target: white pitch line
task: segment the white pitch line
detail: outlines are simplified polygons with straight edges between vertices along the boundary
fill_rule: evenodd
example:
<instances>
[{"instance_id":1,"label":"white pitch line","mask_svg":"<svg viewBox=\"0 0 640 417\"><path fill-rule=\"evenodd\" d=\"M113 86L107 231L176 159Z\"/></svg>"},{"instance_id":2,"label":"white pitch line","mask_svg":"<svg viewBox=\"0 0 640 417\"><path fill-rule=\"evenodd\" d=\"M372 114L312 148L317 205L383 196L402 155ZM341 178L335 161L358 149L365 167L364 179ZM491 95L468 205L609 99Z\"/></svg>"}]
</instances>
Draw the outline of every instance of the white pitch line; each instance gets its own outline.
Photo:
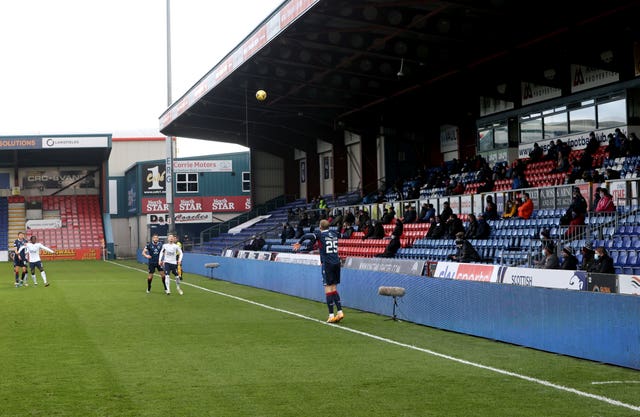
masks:
<instances>
[{"instance_id":1,"label":"white pitch line","mask_svg":"<svg viewBox=\"0 0 640 417\"><path fill-rule=\"evenodd\" d=\"M593 394L540 379L477 363L454 357L416 346L404 343L347 327L330 323L297 313L253 301L193 284L187 283L183 281L181 285L185 284L194 288L264 308L273 311L279 312L324 325L363 336L386 343L425 353L433 356L507 376L523 380L583 397L592 399L606 403L610 405L621 407L640 412L640 407L599 395ZM110 261L106 261L112 264L142 272L148 272L143 270L123 265Z\"/></svg>"},{"instance_id":2,"label":"white pitch line","mask_svg":"<svg viewBox=\"0 0 640 417\"><path fill-rule=\"evenodd\" d=\"M616 384L640 384L640 381L634 380L630 380L628 381L595 381L590 383L593 385L597 385Z\"/></svg>"}]
</instances>

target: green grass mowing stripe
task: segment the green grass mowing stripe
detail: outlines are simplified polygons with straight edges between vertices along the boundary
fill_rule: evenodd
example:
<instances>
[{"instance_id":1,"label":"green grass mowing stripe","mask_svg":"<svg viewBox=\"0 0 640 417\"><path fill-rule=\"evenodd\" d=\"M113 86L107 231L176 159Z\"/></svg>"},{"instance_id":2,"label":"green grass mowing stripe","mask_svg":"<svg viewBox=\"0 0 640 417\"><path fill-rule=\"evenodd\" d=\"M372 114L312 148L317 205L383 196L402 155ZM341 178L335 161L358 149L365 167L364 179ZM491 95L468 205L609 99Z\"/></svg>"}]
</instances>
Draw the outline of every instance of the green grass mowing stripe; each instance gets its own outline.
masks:
<instances>
[{"instance_id":1,"label":"green grass mowing stripe","mask_svg":"<svg viewBox=\"0 0 640 417\"><path fill-rule=\"evenodd\" d=\"M594 394L529 376L466 360L408 344L400 342L387 338L378 336L374 334L343 326L335 326L311 317L250 300L200 286L192 284L186 284L198 289L261 307L267 309L290 315L324 325L335 327L341 330L390 344L417 351L451 361L511 377L520 379L547 387L603 402L614 406L626 408L633 411L640 411L640 406L629 404L600 395Z\"/></svg>"},{"instance_id":2,"label":"green grass mowing stripe","mask_svg":"<svg viewBox=\"0 0 640 417\"><path fill-rule=\"evenodd\" d=\"M400 346L383 343L325 324L219 296L185 285L185 297L163 295L156 279L152 294L145 294L146 272L143 265L130 264L139 270L128 270L101 262L52 262L46 264L52 287L21 289L0 288L0 312L3 317L25 316L23 324L10 326L8 320L0 321L0 336L23 343L0 343L0 352L12 366L10 371L0 370L0 415L206 416L323 416L337 413L352 416L540 416L627 415L620 408L569 394L429 355ZM630 371L609 367L403 323L381 322L380 316L349 310L347 326L422 347L433 344L458 357L472 358L492 351L496 361L522 366L524 370L541 368L545 361L554 380L565 378L564 371L605 380L632 380ZM323 304L197 276L188 276L189 283L223 292L308 316L324 312ZM38 359L30 350L34 340L38 345ZM526 357L537 364L528 369ZM38 386L36 393L25 387ZM561 367L560 372L552 373L550 369Z\"/></svg>"}]
</instances>

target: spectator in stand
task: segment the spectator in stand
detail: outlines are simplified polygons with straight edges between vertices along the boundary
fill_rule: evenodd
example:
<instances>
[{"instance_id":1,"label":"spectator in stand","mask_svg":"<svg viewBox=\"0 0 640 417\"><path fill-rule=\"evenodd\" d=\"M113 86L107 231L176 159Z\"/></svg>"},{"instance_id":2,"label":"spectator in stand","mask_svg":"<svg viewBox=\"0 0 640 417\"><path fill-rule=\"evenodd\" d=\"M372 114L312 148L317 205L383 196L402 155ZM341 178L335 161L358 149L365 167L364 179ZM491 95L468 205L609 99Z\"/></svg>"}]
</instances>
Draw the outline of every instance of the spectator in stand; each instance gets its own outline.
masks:
<instances>
[{"instance_id":1,"label":"spectator in stand","mask_svg":"<svg viewBox=\"0 0 640 417\"><path fill-rule=\"evenodd\" d=\"M584 217L586 213L587 209L587 204L578 187L574 187L572 191L572 201L570 205L567 209L564 215L561 217L560 222L561 225L569 225L576 226L584 224Z\"/></svg>"},{"instance_id":2,"label":"spectator in stand","mask_svg":"<svg viewBox=\"0 0 640 417\"><path fill-rule=\"evenodd\" d=\"M528 193L523 193L523 201L521 205L517 209L517 217L524 219L528 219L531 217L534 208L533 203Z\"/></svg>"},{"instance_id":3,"label":"spectator in stand","mask_svg":"<svg viewBox=\"0 0 640 417\"><path fill-rule=\"evenodd\" d=\"M357 220L357 224L358 226L366 224L368 221L369 223L371 219L367 212L363 209L360 209L359 212ZM394 215L395 217L395 213L394 211Z\"/></svg>"},{"instance_id":4,"label":"spectator in stand","mask_svg":"<svg viewBox=\"0 0 640 417\"><path fill-rule=\"evenodd\" d=\"M346 239L350 239L352 234L353 234L354 230L353 226L349 222L345 221L342 224L342 228L340 229L339 234L340 238Z\"/></svg>"},{"instance_id":5,"label":"spectator in stand","mask_svg":"<svg viewBox=\"0 0 640 417\"><path fill-rule=\"evenodd\" d=\"M537 144L539 143L534 143L533 148L529 153L530 162L533 163L538 162L542 160L543 154L543 149Z\"/></svg>"},{"instance_id":6,"label":"spectator in stand","mask_svg":"<svg viewBox=\"0 0 640 417\"><path fill-rule=\"evenodd\" d=\"M491 231L491 227L490 226L486 220L483 214L479 214L478 219L478 228L474 238L479 239L488 239L490 235Z\"/></svg>"},{"instance_id":7,"label":"spectator in stand","mask_svg":"<svg viewBox=\"0 0 640 417\"><path fill-rule=\"evenodd\" d=\"M456 214L452 214L447 223L447 233L450 239L455 239L457 234L460 232L464 233L465 231L463 222L460 220Z\"/></svg>"},{"instance_id":8,"label":"spectator in stand","mask_svg":"<svg viewBox=\"0 0 640 417\"><path fill-rule=\"evenodd\" d=\"M335 215L331 221L330 224L330 226L336 226L339 228L341 228L343 221L344 218L342 214L342 211L338 209L337 211L336 209Z\"/></svg>"},{"instance_id":9,"label":"spectator in stand","mask_svg":"<svg viewBox=\"0 0 640 417\"><path fill-rule=\"evenodd\" d=\"M561 269L566 270L578 270L578 261L575 255L573 255L573 250L568 246L563 247L561 254L562 260Z\"/></svg>"},{"instance_id":10,"label":"spectator in stand","mask_svg":"<svg viewBox=\"0 0 640 417\"><path fill-rule=\"evenodd\" d=\"M620 156L620 150L617 144L617 142L613 134L609 133L607 136L608 145L606 149L609 154L609 159L614 159Z\"/></svg>"},{"instance_id":11,"label":"spectator in stand","mask_svg":"<svg viewBox=\"0 0 640 417\"><path fill-rule=\"evenodd\" d=\"M395 257L396 254L401 245L400 239L392 236L391 240L389 242L385 248L384 252L380 254L376 255L376 257L387 258L391 258Z\"/></svg>"},{"instance_id":12,"label":"spectator in stand","mask_svg":"<svg viewBox=\"0 0 640 417\"><path fill-rule=\"evenodd\" d=\"M396 221L394 229L391 236L392 238L394 237L398 239L402 236L403 232L403 226L404 220L405 219L401 218L400 219L396 219Z\"/></svg>"},{"instance_id":13,"label":"spectator in stand","mask_svg":"<svg viewBox=\"0 0 640 417\"><path fill-rule=\"evenodd\" d=\"M558 157L558 148L553 140L551 140L547 151L546 160L557 161Z\"/></svg>"},{"instance_id":14,"label":"spectator in stand","mask_svg":"<svg viewBox=\"0 0 640 417\"><path fill-rule=\"evenodd\" d=\"M424 203L421 205L421 209L418 215L418 222L422 222L424 217L425 217L428 209L428 203Z\"/></svg>"},{"instance_id":15,"label":"spectator in stand","mask_svg":"<svg viewBox=\"0 0 640 417\"><path fill-rule=\"evenodd\" d=\"M476 216L472 213L468 215L469 221L464 235L465 239L475 239L476 233L477 235L478 222Z\"/></svg>"},{"instance_id":16,"label":"spectator in stand","mask_svg":"<svg viewBox=\"0 0 640 417\"><path fill-rule=\"evenodd\" d=\"M446 223L451 215L453 214L453 212L448 201L443 202L443 209L440 214L440 221L444 223Z\"/></svg>"},{"instance_id":17,"label":"spectator in stand","mask_svg":"<svg viewBox=\"0 0 640 417\"><path fill-rule=\"evenodd\" d=\"M414 206L412 204L409 204L405 205L405 211L403 221L403 223L415 223L417 220L417 213Z\"/></svg>"},{"instance_id":18,"label":"spectator in stand","mask_svg":"<svg viewBox=\"0 0 640 417\"><path fill-rule=\"evenodd\" d=\"M640 154L640 140L634 131L630 133L629 142L629 152L627 156L639 156Z\"/></svg>"},{"instance_id":19,"label":"spectator in stand","mask_svg":"<svg viewBox=\"0 0 640 417\"><path fill-rule=\"evenodd\" d=\"M601 197L601 192L602 188L597 186L594 192L594 199L591 207L595 212L595 208L597 207Z\"/></svg>"},{"instance_id":20,"label":"spectator in stand","mask_svg":"<svg viewBox=\"0 0 640 417\"><path fill-rule=\"evenodd\" d=\"M391 205L389 208L384 208L384 213L381 220L382 224L391 224L395 217L395 211Z\"/></svg>"},{"instance_id":21,"label":"spectator in stand","mask_svg":"<svg viewBox=\"0 0 640 417\"><path fill-rule=\"evenodd\" d=\"M299 239L304 235L304 229L301 224L298 224L295 229L295 233L294 238Z\"/></svg>"},{"instance_id":22,"label":"spectator in stand","mask_svg":"<svg viewBox=\"0 0 640 417\"><path fill-rule=\"evenodd\" d=\"M456 238L455 243L457 248L456 253L448 256L450 260L458 262L466 263L471 262L480 262L481 258L471 243L464 238L464 232L460 232L454 237Z\"/></svg>"},{"instance_id":23,"label":"spectator in stand","mask_svg":"<svg viewBox=\"0 0 640 417\"><path fill-rule=\"evenodd\" d=\"M435 218L436 212L434 207L433 204L429 203L427 209L427 211L424 217L422 217L421 221L426 222L430 222L432 218Z\"/></svg>"},{"instance_id":24,"label":"spectator in stand","mask_svg":"<svg viewBox=\"0 0 640 417\"><path fill-rule=\"evenodd\" d=\"M431 221L430 227L427 233L426 238L431 239L440 239L444 236L445 232L445 225L437 214Z\"/></svg>"},{"instance_id":25,"label":"spectator in stand","mask_svg":"<svg viewBox=\"0 0 640 417\"><path fill-rule=\"evenodd\" d=\"M607 188L602 187L599 192L600 198L598 202L596 207L595 212L602 213L608 213L615 212L616 210L613 200L613 198L609 192Z\"/></svg>"},{"instance_id":26,"label":"spectator in stand","mask_svg":"<svg viewBox=\"0 0 640 417\"><path fill-rule=\"evenodd\" d=\"M511 218L515 216L517 212L517 206L516 202L513 198L509 198L505 204L505 209L502 218L506 219Z\"/></svg>"},{"instance_id":27,"label":"spectator in stand","mask_svg":"<svg viewBox=\"0 0 640 417\"><path fill-rule=\"evenodd\" d=\"M512 185L512 189L515 189L530 188L530 185L526 179L525 175L524 173L520 173L513 178Z\"/></svg>"},{"instance_id":28,"label":"spectator in stand","mask_svg":"<svg viewBox=\"0 0 640 417\"><path fill-rule=\"evenodd\" d=\"M540 237L541 245L541 249L542 249L546 246L548 246L552 248L555 253L555 244L553 240L550 235L550 231L545 228L540 231L539 239Z\"/></svg>"},{"instance_id":29,"label":"spectator in stand","mask_svg":"<svg viewBox=\"0 0 640 417\"><path fill-rule=\"evenodd\" d=\"M579 269L583 271L590 272L594 272L595 257L594 257L595 253L591 242L587 242L581 249L582 257L582 261Z\"/></svg>"},{"instance_id":30,"label":"spectator in stand","mask_svg":"<svg viewBox=\"0 0 640 417\"><path fill-rule=\"evenodd\" d=\"M608 255L607 250L603 247L599 247L595 249L594 259L595 261L591 272L614 274L615 270L613 259Z\"/></svg>"},{"instance_id":31,"label":"spectator in stand","mask_svg":"<svg viewBox=\"0 0 640 417\"><path fill-rule=\"evenodd\" d=\"M301 214L301 215L298 225L303 227L309 227L310 225L310 221L308 213L306 211Z\"/></svg>"},{"instance_id":32,"label":"spectator in stand","mask_svg":"<svg viewBox=\"0 0 640 417\"><path fill-rule=\"evenodd\" d=\"M352 209L348 209L344 217L344 221L348 223L352 226L355 222L355 217L351 210Z\"/></svg>"},{"instance_id":33,"label":"spectator in stand","mask_svg":"<svg viewBox=\"0 0 640 417\"><path fill-rule=\"evenodd\" d=\"M569 170L570 166L568 155L565 156L563 153L559 153L558 156L556 168L550 171L550 173L565 173Z\"/></svg>"},{"instance_id":34,"label":"spectator in stand","mask_svg":"<svg viewBox=\"0 0 640 417\"><path fill-rule=\"evenodd\" d=\"M589 134L589 139L587 145L585 149L585 153L591 155L591 156L595 154L599 148L600 144L594 132L592 130Z\"/></svg>"},{"instance_id":35,"label":"spectator in stand","mask_svg":"<svg viewBox=\"0 0 640 417\"><path fill-rule=\"evenodd\" d=\"M281 244L284 245L287 239L291 239L295 237L295 231L291 225L287 222L283 223L283 227L280 236L281 240Z\"/></svg>"},{"instance_id":36,"label":"spectator in stand","mask_svg":"<svg viewBox=\"0 0 640 417\"><path fill-rule=\"evenodd\" d=\"M487 220L495 220L499 219L499 218L496 205L493 201L493 199L491 195L486 196L486 202L485 206L484 217Z\"/></svg>"},{"instance_id":37,"label":"spectator in stand","mask_svg":"<svg viewBox=\"0 0 640 417\"><path fill-rule=\"evenodd\" d=\"M265 244L265 240L259 235L253 235L251 241L246 245L244 247L245 250L258 251L262 250L262 249Z\"/></svg>"},{"instance_id":38,"label":"spectator in stand","mask_svg":"<svg viewBox=\"0 0 640 417\"><path fill-rule=\"evenodd\" d=\"M363 240L368 239L380 239L384 238L385 234L384 230L383 225L380 221L377 221L373 220L371 225L367 228L367 232L365 236L364 235Z\"/></svg>"},{"instance_id":39,"label":"spectator in stand","mask_svg":"<svg viewBox=\"0 0 640 417\"><path fill-rule=\"evenodd\" d=\"M544 269L559 269L560 266L558 257L555 253L555 247L552 245L545 245L541 252L543 256L536 266L537 268Z\"/></svg>"}]
</instances>

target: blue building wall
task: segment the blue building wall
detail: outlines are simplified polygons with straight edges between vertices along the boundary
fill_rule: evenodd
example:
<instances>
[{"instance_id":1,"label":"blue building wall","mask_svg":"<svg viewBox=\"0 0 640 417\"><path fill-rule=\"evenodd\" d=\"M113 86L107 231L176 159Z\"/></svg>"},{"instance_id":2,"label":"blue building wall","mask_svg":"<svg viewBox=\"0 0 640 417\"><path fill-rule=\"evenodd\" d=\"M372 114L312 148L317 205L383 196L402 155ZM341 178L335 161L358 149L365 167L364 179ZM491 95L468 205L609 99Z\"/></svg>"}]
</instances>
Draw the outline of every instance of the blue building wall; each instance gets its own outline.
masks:
<instances>
[{"instance_id":1,"label":"blue building wall","mask_svg":"<svg viewBox=\"0 0 640 417\"><path fill-rule=\"evenodd\" d=\"M406 288L406 295L399 300L398 318L429 326L501 341L580 358L640 369L640 297L625 295L549 289L421 277L343 269L340 290L343 306L390 316L393 308L392 298L377 295L379 286L398 286ZM190 253L185 258L185 271L322 302L324 301L319 267L253 260L229 258ZM221 267L211 270L203 266L210 262L217 262Z\"/></svg>"}]
</instances>

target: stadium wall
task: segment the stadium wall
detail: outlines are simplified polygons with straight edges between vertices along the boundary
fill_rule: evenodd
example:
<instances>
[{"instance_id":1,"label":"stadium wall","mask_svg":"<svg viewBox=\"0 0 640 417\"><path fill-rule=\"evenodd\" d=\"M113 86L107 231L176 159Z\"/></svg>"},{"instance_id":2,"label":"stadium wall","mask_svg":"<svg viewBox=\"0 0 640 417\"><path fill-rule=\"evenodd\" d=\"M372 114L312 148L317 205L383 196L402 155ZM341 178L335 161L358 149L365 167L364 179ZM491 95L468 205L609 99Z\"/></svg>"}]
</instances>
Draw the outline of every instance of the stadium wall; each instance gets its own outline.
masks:
<instances>
[{"instance_id":1,"label":"stadium wall","mask_svg":"<svg viewBox=\"0 0 640 417\"><path fill-rule=\"evenodd\" d=\"M391 316L393 307L393 298L378 295L378 286L398 286L406 288L406 295L400 299L397 311L398 318L428 326L506 342L560 354L632 368L640 370L640 327L637 322L640 312L640 298L635 296L540 288L411 276L398 274L362 271L343 268L340 291L345 307ZM185 271L236 283L265 289L317 301L324 302L319 267L255 260L229 258L190 253L185 258ZM210 269L203 265L213 262L220 263L220 268ZM319 307L319 316L324 316L324 307ZM146 261L139 255L139 262Z\"/></svg>"}]
</instances>

